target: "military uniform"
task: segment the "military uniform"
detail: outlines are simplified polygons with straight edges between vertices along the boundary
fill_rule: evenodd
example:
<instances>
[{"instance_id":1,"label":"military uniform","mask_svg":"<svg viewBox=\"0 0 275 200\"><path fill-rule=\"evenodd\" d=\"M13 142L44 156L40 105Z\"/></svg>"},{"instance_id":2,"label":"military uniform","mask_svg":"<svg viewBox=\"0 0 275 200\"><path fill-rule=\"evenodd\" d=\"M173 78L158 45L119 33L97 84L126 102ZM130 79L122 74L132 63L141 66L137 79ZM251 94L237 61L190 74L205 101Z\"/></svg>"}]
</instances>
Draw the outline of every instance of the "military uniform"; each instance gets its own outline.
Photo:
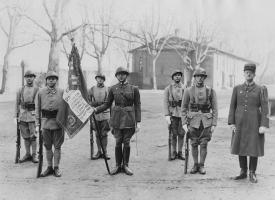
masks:
<instances>
[{"instance_id":1,"label":"military uniform","mask_svg":"<svg viewBox=\"0 0 275 200\"><path fill-rule=\"evenodd\" d=\"M264 134L259 134L259 127L269 127L268 110L268 95L266 87L258 85L253 81L250 83L246 82L240 85L235 86L232 94L229 113L228 120L228 125L235 125L236 129L232 132L231 149L231 153L239 156L239 162L241 170L241 176L235 177L241 179L247 176L247 156L251 157L250 158L249 168L251 175L255 175L257 164L258 157L264 156L264 144L265 138ZM255 65L246 64L244 70L252 70L255 74L256 67Z\"/></svg>"},{"instance_id":2,"label":"military uniform","mask_svg":"<svg viewBox=\"0 0 275 200\"><path fill-rule=\"evenodd\" d=\"M170 116L170 126L172 133L172 151L173 153L171 157L173 161L177 156L180 159L184 159L182 152L183 145L185 132L182 127L181 114L181 106L183 94L186 87L180 82L179 83L173 82L165 88L164 93L164 115L166 116ZM181 72L177 70L178 71L176 71L172 73L172 77L178 73L182 76L182 72ZM177 143L178 141L178 152L176 151Z\"/></svg>"},{"instance_id":3,"label":"military uniform","mask_svg":"<svg viewBox=\"0 0 275 200\"><path fill-rule=\"evenodd\" d=\"M116 103L112 109L110 121L110 126L114 129L112 131L116 141L115 153L116 159L116 168L112 174L120 173L121 167L125 170L126 174L131 175L132 173L128 168L129 159L130 155L130 138L134 135L137 123L141 121L141 109L140 96L138 88L130 84L126 81L127 82L121 83L121 82L111 87L107 98L103 105L96 107L96 113L99 113L111 107L112 103ZM128 76L129 72L126 69L119 67L116 72L116 77L118 73L126 73ZM121 149L123 144L123 150ZM124 163L122 164L122 158Z\"/></svg>"},{"instance_id":4,"label":"military uniform","mask_svg":"<svg viewBox=\"0 0 275 200\"><path fill-rule=\"evenodd\" d=\"M38 87L33 86L33 84L30 85L26 84L26 85L19 89L19 90L16 95L15 117L17 118L19 125L21 136L23 137L26 151L26 155L20 160L20 162L24 162L30 160L31 160L35 163L37 163L38 162L36 157L37 151L36 153L37 145L35 127L35 97L37 93L38 89ZM30 71L26 71L25 75L23 76L28 77L26 76L31 76L35 77L35 74ZM30 152L30 147L32 147L32 155Z\"/></svg>"},{"instance_id":5,"label":"military uniform","mask_svg":"<svg viewBox=\"0 0 275 200\"><path fill-rule=\"evenodd\" d=\"M110 118L110 109L108 109L104 111L95 115L95 118L99 127L102 138L102 142L103 148L106 154L107 155L107 145L108 141L107 136L108 138L108 133L110 130L109 122ZM89 97L91 106L96 107L101 105L106 101L108 94L108 89L104 84L100 85L99 84L97 85L92 87L88 92ZM96 132L96 140L98 151L94 159L98 159L98 158L102 157L102 155L100 143L99 138L100 140L98 133ZM105 81L105 76L101 74L99 74L94 78L100 77L104 79ZM96 130L94 126L93 128L95 132ZM106 156L108 159L110 157Z\"/></svg>"},{"instance_id":6,"label":"military uniform","mask_svg":"<svg viewBox=\"0 0 275 200\"><path fill-rule=\"evenodd\" d=\"M195 83L194 85L185 90L182 103L182 124L185 125L187 124L189 129L192 149L192 154L194 161L194 166L190 173L196 173L198 170L201 174L205 174L204 165L207 153L207 146L212 136L211 127L217 125L217 119L218 115L217 106L217 100L215 91L204 84L199 87ZM201 69L195 70L194 76L199 75L206 75L205 70ZM198 146L200 146L200 163L198 160Z\"/></svg>"},{"instance_id":7,"label":"military uniform","mask_svg":"<svg viewBox=\"0 0 275 200\"><path fill-rule=\"evenodd\" d=\"M46 150L46 156L48 164L48 169L50 174L54 174L53 165L53 157L54 159L54 170L58 170L59 165L61 157L61 147L64 141L64 131L59 125L56 120L56 116L61 103L63 100L62 95L63 97L63 90L55 87L51 88L47 86L39 91L37 95L36 102L36 126L39 126L39 119L41 116L41 126L43 138L44 145ZM50 77L54 77L58 78L57 73L49 71L46 76L46 79ZM52 150L52 145L54 148L54 153ZM42 175L45 175L45 171Z\"/></svg>"}]
</instances>

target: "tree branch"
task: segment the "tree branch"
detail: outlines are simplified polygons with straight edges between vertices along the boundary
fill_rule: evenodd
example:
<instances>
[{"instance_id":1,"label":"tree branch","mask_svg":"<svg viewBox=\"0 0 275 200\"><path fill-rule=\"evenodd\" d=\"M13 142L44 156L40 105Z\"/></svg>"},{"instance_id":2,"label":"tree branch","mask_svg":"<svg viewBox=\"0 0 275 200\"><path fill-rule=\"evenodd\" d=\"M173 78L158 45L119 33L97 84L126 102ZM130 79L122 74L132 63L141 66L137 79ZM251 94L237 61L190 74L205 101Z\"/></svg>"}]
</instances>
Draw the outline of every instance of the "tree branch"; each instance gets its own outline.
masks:
<instances>
[{"instance_id":1,"label":"tree branch","mask_svg":"<svg viewBox=\"0 0 275 200\"><path fill-rule=\"evenodd\" d=\"M82 25L84 24L80 25L72 29L61 34L61 35L58 39L57 41L59 41L65 36L76 31L80 28L87 25L87 24Z\"/></svg>"},{"instance_id":2,"label":"tree branch","mask_svg":"<svg viewBox=\"0 0 275 200\"><path fill-rule=\"evenodd\" d=\"M6 36L7 37L9 37L9 35L5 29L4 28L0 20L0 27L3 32Z\"/></svg>"},{"instance_id":3,"label":"tree branch","mask_svg":"<svg viewBox=\"0 0 275 200\"><path fill-rule=\"evenodd\" d=\"M46 2L47 1L43 0L43 7L52 25L54 24L54 21L51 16L49 12L48 8L46 4Z\"/></svg>"},{"instance_id":4,"label":"tree branch","mask_svg":"<svg viewBox=\"0 0 275 200\"><path fill-rule=\"evenodd\" d=\"M51 32L37 22L37 21L26 15L22 15L25 17L35 24L35 25L41 29L45 32L51 37Z\"/></svg>"},{"instance_id":5,"label":"tree branch","mask_svg":"<svg viewBox=\"0 0 275 200\"><path fill-rule=\"evenodd\" d=\"M14 46L13 45L12 50L16 49L17 48L23 47L31 44L35 42L35 40L33 40L31 41L20 45Z\"/></svg>"}]
</instances>

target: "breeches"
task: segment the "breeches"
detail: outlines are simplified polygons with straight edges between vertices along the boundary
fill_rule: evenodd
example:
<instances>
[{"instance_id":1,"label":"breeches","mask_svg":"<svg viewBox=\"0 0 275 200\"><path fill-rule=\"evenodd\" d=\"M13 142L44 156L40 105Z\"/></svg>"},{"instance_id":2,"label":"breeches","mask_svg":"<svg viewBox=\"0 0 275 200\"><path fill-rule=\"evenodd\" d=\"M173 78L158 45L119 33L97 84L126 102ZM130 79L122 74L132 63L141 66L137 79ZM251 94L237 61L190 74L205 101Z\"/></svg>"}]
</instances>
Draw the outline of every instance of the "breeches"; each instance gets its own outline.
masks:
<instances>
[{"instance_id":1,"label":"breeches","mask_svg":"<svg viewBox=\"0 0 275 200\"><path fill-rule=\"evenodd\" d=\"M53 145L55 149L61 149L61 147L64 141L64 131L62 129L52 130L47 129L43 129L42 133L43 135L43 140L45 148L48 150L52 149L52 147Z\"/></svg>"},{"instance_id":2,"label":"breeches","mask_svg":"<svg viewBox=\"0 0 275 200\"><path fill-rule=\"evenodd\" d=\"M185 134L185 132L182 127L182 122L180 117L173 117L172 115L171 120L171 125L172 135L184 136Z\"/></svg>"},{"instance_id":3,"label":"breeches","mask_svg":"<svg viewBox=\"0 0 275 200\"><path fill-rule=\"evenodd\" d=\"M205 145L210 141L212 136L211 131L211 126L206 128L204 128L202 122L201 123L199 128L195 128L191 127L189 128L190 132L190 136L191 144L192 146Z\"/></svg>"},{"instance_id":4,"label":"breeches","mask_svg":"<svg viewBox=\"0 0 275 200\"><path fill-rule=\"evenodd\" d=\"M130 140L132 136L133 136L135 132L135 128L126 128L124 129L113 129L113 134L115 138L116 142L116 147L121 147L121 146L123 143L125 148L126 147L130 146Z\"/></svg>"},{"instance_id":5,"label":"breeches","mask_svg":"<svg viewBox=\"0 0 275 200\"><path fill-rule=\"evenodd\" d=\"M22 120L19 124L20 131L23 138L24 139L28 139L32 137L33 135L34 137L35 131L35 122L22 122Z\"/></svg>"}]
</instances>

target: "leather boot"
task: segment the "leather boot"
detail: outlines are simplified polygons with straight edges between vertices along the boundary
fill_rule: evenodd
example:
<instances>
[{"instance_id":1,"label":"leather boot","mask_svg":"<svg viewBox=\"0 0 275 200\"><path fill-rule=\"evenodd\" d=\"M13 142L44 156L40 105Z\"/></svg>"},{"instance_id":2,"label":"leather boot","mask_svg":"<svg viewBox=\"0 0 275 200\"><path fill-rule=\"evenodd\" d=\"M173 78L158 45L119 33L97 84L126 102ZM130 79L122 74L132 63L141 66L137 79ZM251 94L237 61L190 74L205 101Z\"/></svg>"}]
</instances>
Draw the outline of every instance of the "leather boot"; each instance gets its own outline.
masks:
<instances>
[{"instance_id":1,"label":"leather boot","mask_svg":"<svg viewBox=\"0 0 275 200\"><path fill-rule=\"evenodd\" d=\"M250 171L249 174L249 179L251 183L257 183L257 180L256 175L254 171Z\"/></svg>"},{"instance_id":2,"label":"leather boot","mask_svg":"<svg viewBox=\"0 0 275 200\"><path fill-rule=\"evenodd\" d=\"M53 175L56 177L61 177L61 173L58 166L55 166L54 169Z\"/></svg>"},{"instance_id":3,"label":"leather boot","mask_svg":"<svg viewBox=\"0 0 275 200\"><path fill-rule=\"evenodd\" d=\"M115 152L116 166L110 173L111 175L115 175L121 172L121 168L122 158L123 154L122 156L122 148L120 147L115 147Z\"/></svg>"},{"instance_id":4,"label":"leather boot","mask_svg":"<svg viewBox=\"0 0 275 200\"><path fill-rule=\"evenodd\" d=\"M206 171L204 167L204 164L200 164L199 167L199 173L203 175L207 174L206 173Z\"/></svg>"},{"instance_id":5,"label":"leather boot","mask_svg":"<svg viewBox=\"0 0 275 200\"><path fill-rule=\"evenodd\" d=\"M185 160L185 158L183 156L182 151L179 151L177 155L177 158L181 160Z\"/></svg>"},{"instance_id":6,"label":"leather boot","mask_svg":"<svg viewBox=\"0 0 275 200\"><path fill-rule=\"evenodd\" d=\"M51 167L53 166L48 166L46 170L41 174L41 177L45 177L53 174L54 172L53 168Z\"/></svg>"},{"instance_id":7,"label":"leather boot","mask_svg":"<svg viewBox=\"0 0 275 200\"><path fill-rule=\"evenodd\" d=\"M243 169L241 169L240 174L233 179L235 180L239 180L248 178L247 177L247 170Z\"/></svg>"},{"instance_id":8,"label":"leather boot","mask_svg":"<svg viewBox=\"0 0 275 200\"><path fill-rule=\"evenodd\" d=\"M198 172L199 168L198 163L195 163L190 172L192 174L194 174Z\"/></svg>"},{"instance_id":9,"label":"leather boot","mask_svg":"<svg viewBox=\"0 0 275 200\"><path fill-rule=\"evenodd\" d=\"M25 154L22 159L19 160L19 163L28 162L26 161L31 161L32 160L32 156L29 154Z\"/></svg>"},{"instance_id":10,"label":"leather boot","mask_svg":"<svg viewBox=\"0 0 275 200\"><path fill-rule=\"evenodd\" d=\"M123 154L123 158L124 164L123 162L123 167L125 174L130 175L130 176L133 175L133 171L129 168L128 163L129 163L130 151L130 147L124 147Z\"/></svg>"},{"instance_id":11,"label":"leather boot","mask_svg":"<svg viewBox=\"0 0 275 200\"><path fill-rule=\"evenodd\" d=\"M177 152L175 151L173 151L171 156L171 160L175 160L177 157Z\"/></svg>"},{"instance_id":12,"label":"leather boot","mask_svg":"<svg viewBox=\"0 0 275 200\"><path fill-rule=\"evenodd\" d=\"M34 163L38 163L37 155L38 154L34 153L32 155L32 162Z\"/></svg>"}]
</instances>

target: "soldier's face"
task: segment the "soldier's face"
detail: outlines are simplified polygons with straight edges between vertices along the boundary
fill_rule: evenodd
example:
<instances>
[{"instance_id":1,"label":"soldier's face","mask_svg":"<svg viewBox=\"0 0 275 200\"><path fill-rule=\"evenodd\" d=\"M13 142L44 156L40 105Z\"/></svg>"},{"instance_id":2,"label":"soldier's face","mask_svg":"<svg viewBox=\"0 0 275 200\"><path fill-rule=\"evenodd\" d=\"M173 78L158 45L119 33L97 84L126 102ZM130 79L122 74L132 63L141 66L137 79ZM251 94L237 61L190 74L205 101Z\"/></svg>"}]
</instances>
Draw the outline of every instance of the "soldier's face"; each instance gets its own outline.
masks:
<instances>
[{"instance_id":1,"label":"soldier's face","mask_svg":"<svg viewBox=\"0 0 275 200\"><path fill-rule=\"evenodd\" d=\"M200 85L204 83L205 77L206 76L195 76L194 79L196 84Z\"/></svg>"},{"instance_id":2,"label":"soldier's face","mask_svg":"<svg viewBox=\"0 0 275 200\"><path fill-rule=\"evenodd\" d=\"M33 76L26 76L25 79L27 84L30 85L33 83L35 77Z\"/></svg>"},{"instance_id":3,"label":"soldier's face","mask_svg":"<svg viewBox=\"0 0 275 200\"><path fill-rule=\"evenodd\" d=\"M176 74L173 76L173 80L177 83L179 83L180 82L182 77L181 74Z\"/></svg>"},{"instance_id":4,"label":"soldier's face","mask_svg":"<svg viewBox=\"0 0 275 200\"><path fill-rule=\"evenodd\" d=\"M253 80L255 77L255 73L249 70L245 70L244 73L245 80L249 82L253 81Z\"/></svg>"},{"instance_id":5,"label":"soldier's face","mask_svg":"<svg viewBox=\"0 0 275 200\"><path fill-rule=\"evenodd\" d=\"M127 74L125 73L118 73L116 77L117 78L119 82L125 82L127 78Z\"/></svg>"},{"instance_id":6,"label":"soldier's face","mask_svg":"<svg viewBox=\"0 0 275 200\"><path fill-rule=\"evenodd\" d=\"M55 77L48 77L46 81L47 85L50 87L54 87L55 86L57 82L57 78Z\"/></svg>"},{"instance_id":7,"label":"soldier's face","mask_svg":"<svg viewBox=\"0 0 275 200\"><path fill-rule=\"evenodd\" d=\"M104 83L104 79L100 77L97 77L96 80L98 84L103 84Z\"/></svg>"}]
</instances>

